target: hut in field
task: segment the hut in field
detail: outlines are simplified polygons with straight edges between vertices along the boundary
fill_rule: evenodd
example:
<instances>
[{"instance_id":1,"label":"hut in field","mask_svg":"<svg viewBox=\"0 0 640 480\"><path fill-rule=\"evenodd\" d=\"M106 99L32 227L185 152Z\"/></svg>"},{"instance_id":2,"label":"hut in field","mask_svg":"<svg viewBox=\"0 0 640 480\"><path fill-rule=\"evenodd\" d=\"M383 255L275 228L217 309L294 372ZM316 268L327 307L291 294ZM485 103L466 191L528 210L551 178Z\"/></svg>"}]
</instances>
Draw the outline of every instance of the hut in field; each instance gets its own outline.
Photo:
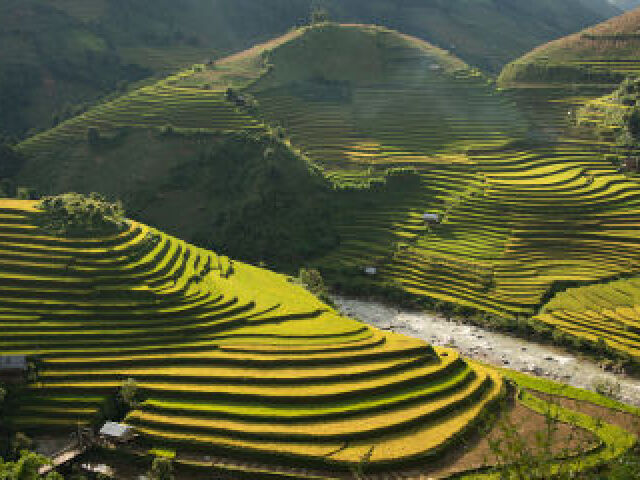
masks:
<instances>
[{"instance_id":1,"label":"hut in field","mask_svg":"<svg viewBox=\"0 0 640 480\"><path fill-rule=\"evenodd\" d=\"M118 443L126 443L133 439L135 432L134 428L128 425L109 421L102 426L99 432L99 436L101 439Z\"/></svg>"},{"instance_id":2,"label":"hut in field","mask_svg":"<svg viewBox=\"0 0 640 480\"><path fill-rule=\"evenodd\" d=\"M17 380L25 380L28 369L28 361L26 355L0 355L0 378L6 381Z\"/></svg>"},{"instance_id":3,"label":"hut in field","mask_svg":"<svg viewBox=\"0 0 640 480\"><path fill-rule=\"evenodd\" d=\"M368 275L373 276L377 274L377 268L375 267L365 267L364 272Z\"/></svg>"},{"instance_id":4,"label":"hut in field","mask_svg":"<svg viewBox=\"0 0 640 480\"><path fill-rule=\"evenodd\" d=\"M431 213L424 213L422 216L423 221L428 224L437 224L441 223L441 218L439 214Z\"/></svg>"}]
</instances>

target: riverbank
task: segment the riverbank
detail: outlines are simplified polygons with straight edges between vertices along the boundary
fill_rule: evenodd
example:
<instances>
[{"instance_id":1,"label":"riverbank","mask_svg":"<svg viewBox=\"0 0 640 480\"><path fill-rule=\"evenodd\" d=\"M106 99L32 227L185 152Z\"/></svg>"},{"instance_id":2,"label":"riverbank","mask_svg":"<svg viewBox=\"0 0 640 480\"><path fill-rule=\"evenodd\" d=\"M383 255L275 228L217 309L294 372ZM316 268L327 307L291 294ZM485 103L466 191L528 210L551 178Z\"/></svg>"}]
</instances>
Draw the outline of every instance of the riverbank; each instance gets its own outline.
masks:
<instances>
[{"instance_id":1,"label":"riverbank","mask_svg":"<svg viewBox=\"0 0 640 480\"><path fill-rule=\"evenodd\" d=\"M599 383L619 387L619 400L630 405L640 406L640 380L623 375L604 371L593 361L563 349L526 340L474 326L467 325L456 319L448 320L442 316L435 314L405 310L389 306L378 302L335 296L331 298L344 315L353 317L378 328L422 339L433 345L452 347L465 356L485 363L514 370L546 378L580 388L594 390Z\"/></svg>"}]
</instances>

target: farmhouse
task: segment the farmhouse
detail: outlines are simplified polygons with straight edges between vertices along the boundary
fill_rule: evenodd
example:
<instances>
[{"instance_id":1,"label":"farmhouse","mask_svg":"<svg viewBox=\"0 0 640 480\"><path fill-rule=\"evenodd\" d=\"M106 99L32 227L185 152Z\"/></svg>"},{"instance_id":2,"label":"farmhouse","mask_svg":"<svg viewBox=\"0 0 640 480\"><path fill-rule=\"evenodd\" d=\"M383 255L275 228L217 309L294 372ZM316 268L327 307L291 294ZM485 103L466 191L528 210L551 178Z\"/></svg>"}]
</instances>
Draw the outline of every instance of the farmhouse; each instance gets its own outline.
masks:
<instances>
[{"instance_id":1,"label":"farmhouse","mask_svg":"<svg viewBox=\"0 0 640 480\"><path fill-rule=\"evenodd\" d=\"M99 433L100 438L104 440L113 441L120 443L125 443L129 441L134 437L135 431L133 427L123 424L107 421L100 430Z\"/></svg>"},{"instance_id":2,"label":"farmhouse","mask_svg":"<svg viewBox=\"0 0 640 480\"><path fill-rule=\"evenodd\" d=\"M17 375L24 374L27 370L27 360L26 356L22 355L0 355L0 375Z\"/></svg>"},{"instance_id":3,"label":"farmhouse","mask_svg":"<svg viewBox=\"0 0 640 480\"><path fill-rule=\"evenodd\" d=\"M423 221L426 223L433 224L437 224L441 222L440 216L439 214L431 213L424 213L422 216Z\"/></svg>"}]
</instances>

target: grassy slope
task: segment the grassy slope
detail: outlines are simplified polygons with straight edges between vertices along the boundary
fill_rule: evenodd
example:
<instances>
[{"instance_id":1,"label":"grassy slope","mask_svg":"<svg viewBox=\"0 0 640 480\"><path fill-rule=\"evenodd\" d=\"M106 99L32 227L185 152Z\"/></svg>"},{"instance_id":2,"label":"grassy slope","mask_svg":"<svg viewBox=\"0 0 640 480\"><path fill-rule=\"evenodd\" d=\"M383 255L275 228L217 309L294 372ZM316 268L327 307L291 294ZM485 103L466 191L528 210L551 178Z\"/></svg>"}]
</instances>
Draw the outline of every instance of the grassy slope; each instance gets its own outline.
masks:
<instances>
[{"instance_id":1,"label":"grassy slope","mask_svg":"<svg viewBox=\"0 0 640 480\"><path fill-rule=\"evenodd\" d=\"M0 202L0 253L3 257L0 287L2 351L39 356L39 380L7 399L8 421L17 429L31 431L67 430L98 421L106 399L114 395L123 378L137 378L145 402L128 414L126 421L137 426L149 445L175 444L181 451L196 448L238 457L250 454L269 462L341 467L356 464L374 445L370 461L379 467L395 465L441 450L482 416L487 406L502 394L501 376L481 366L469 365L453 351L433 348L417 340L373 329L340 315L282 276L202 250L134 221L125 232L111 237L84 239L54 238L38 230L34 202L4 200Z\"/></svg>"},{"instance_id":2,"label":"grassy slope","mask_svg":"<svg viewBox=\"0 0 640 480\"><path fill-rule=\"evenodd\" d=\"M637 33L640 22L640 10L636 9L602 23L598 25L538 47L505 67L499 78L499 83L506 86L516 84L553 82L558 83L618 83L627 75L636 73L640 68L638 53L640 38Z\"/></svg>"},{"instance_id":3,"label":"grassy slope","mask_svg":"<svg viewBox=\"0 0 640 480\"><path fill-rule=\"evenodd\" d=\"M0 131L20 135L32 128L42 129L50 126L55 118L67 118L74 110L71 105L92 101L114 90L120 80L134 80L149 74L160 74L233 51L240 50L307 21L311 2L306 0L276 0L266 3L254 0L184 0L180 2L149 0L133 3L120 0L65 0L53 3L42 0L4 1L0 11L3 51L0 55L0 70L7 73L0 83L1 106L12 113L0 118ZM495 70L514 57L542 42L612 16L616 11L603 0L592 0L588 6L578 0L562 3L540 0L524 6L513 4L503 8L488 2L434 2L427 5L400 4L391 6L388 1L357 1L347 2L328 2L332 15L339 20L369 23L385 23L450 49L454 44L456 53L470 63Z\"/></svg>"},{"instance_id":4,"label":"grassy slope","mask_svg":"<svg viewBox=\"0 0 640 480\"><path fill-rule=\"evenodd\" d=\"M193 451L232 458L215 468L249 477L260 472L241 460L278 466L272 478L289 478L282 465L305 465L295 471L295 478L312 478L309 468L343 468L358 464L366 454L369 468L394 469L416 459L429 460L483 418L488 405L501 394L501 373L463 360L452 350L431 348L417 340L374 329L340 316L284 277L194 247L134 221L125 232L111 237L74 240L50 237L34 227L39 213L32 202L2 200L0 204L0 254L3 258L0 292L3 351L39 356L39 381L8 397L6 407L10 424L24 431L63 431L98 421L123 378L137 378L144 401L125 418L142 434L142 443L156 450L177 449L180 458ZM593 429L611 449L587 455L585 464L594 465L624 453L635 440L625 432L581 415L561 411L559 419ZM504 371L523 387L558 394L546 381ZM614 408L625 408L593 394L570 388L559 393ZM534 399L523 399L533 410L546 408Z\"/></svg>"}]
</instances>

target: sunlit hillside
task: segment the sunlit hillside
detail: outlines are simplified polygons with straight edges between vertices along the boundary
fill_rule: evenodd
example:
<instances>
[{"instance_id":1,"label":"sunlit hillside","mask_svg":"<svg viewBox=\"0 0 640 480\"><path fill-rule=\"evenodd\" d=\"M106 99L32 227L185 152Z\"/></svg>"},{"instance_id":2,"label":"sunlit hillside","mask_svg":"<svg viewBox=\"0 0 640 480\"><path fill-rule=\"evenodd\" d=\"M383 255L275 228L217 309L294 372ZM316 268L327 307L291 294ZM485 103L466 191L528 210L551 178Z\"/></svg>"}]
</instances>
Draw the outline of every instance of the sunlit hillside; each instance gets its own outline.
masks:
<instances>
[{"instance_id":1,"label":"sunlit hillside","mask_svg":"<svg viewBox=\"0 0 640 480\"><path fill-rule=\"evenodd\" d=\"M374 329L343 317L286 278L195 247L143 224L131 221L121 233L95 238L55 237L38 228L45 213L36 209L34 202L5 200L0 202L0 237L2 310L0 318L3 334L0 343L3 354L24 354L37 358L38 380L14 398L10 415L11 424L22 431L73 430L79 424L95 424L106 414L105 405L124 379L136 378L144 401L125 417L149 443L176 444L180 449L201 448L233 456L235 451L285 463L307 462L308 467L343 467L357 463L367 454L372 465L396 466L443 449L481 417L489 405L504 393L500 374L464 360L453 350L435 349L417 340Z\"/></svg>"},{"instance_id":2,"label":"sunlit hillside","mask_svg":"<svg viewBox=\"0 0 640 480\"><path fill-rule=\"evenodd\" d=\"M569 84L573 83L588 84L617 84L629 75L637 75L640 70L640 59L638 55L640 16L640 10L636 9L569 36L558 39L537 48L506 66L499 77L499 84L506 86L515 84L542 83Z\"/></svg>"}]
</instances>

